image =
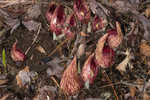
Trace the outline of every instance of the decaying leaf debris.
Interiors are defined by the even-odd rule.
[[[149,100],[150,96],[149,91],[150,59],[150,4],[149,0],[57,0],[53,1],[49,0],[0,0],[0,99],[17,100],[68,100],[72,99],[79,100]]]

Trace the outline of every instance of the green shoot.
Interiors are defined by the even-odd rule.
[[[2,54],[2,61],[4,68],[4,72],[6,73],[7,72],[6,59],[6,53],[4,48],[3,47]]]

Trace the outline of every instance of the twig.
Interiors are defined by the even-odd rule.
[[[99,88],[103,88],[115,85],[122,84],[122,82],[118,82],[116,83],[112,83],[105,85],[104,85]]]
[[[104,70],[103,74],[107,77],[106,78],[111,84],[113,84],[106,72]],[[114,92],[114,94],[116,98],[116,100],[120,100],[119,99],[116,92],[114,88],[114,85],[111,86]]]
[[[137,87],[138,86],[143,84],[141,83],[130,83],[127,81],[119,81],[121,82],[112,83],[105,85],[104,85],[99,88],[104,88],[115,85],[124,84],[124,85]]]
[[[26,50],[25,55],[27,55],[27,54],[33,45],[36,41],[39,35],[41,28],[41,24],[39,24],[38,32],[37,33],[34,39],[33,40],[33,41],[30,47]]]
[[[57,86],[58,87],[60,88],[60,86],[56,80],[52,75],[51,78]]]
[[[62,43],[61,43],[49,54],[47,55],[49,56],[53,55],[57,50],[69,40],[67,37]]]

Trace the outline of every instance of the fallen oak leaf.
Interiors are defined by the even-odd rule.
[[[126,70],[127,64],[129,64],[129,66],[132,70],[133,67],[130,63],[131,55],[128,49],[127,49],[125,53],[126,54],[126,58],[115,68],[121,72],[125,72]]]

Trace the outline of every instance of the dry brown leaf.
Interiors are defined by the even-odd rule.
[[[129,86],[130,92],[131,97],[134,97],[136,93],[136,88],[133,86]]]
[[[22,81],[19,76],[19,75],[20,74],[16,75],[17,85],[20,87],[24,86],[23,85]],[[29,72],[29,67],[27,67],[29,66],[25,67],[22,71]],[[20,70],[20,72],[21,72],[21,71]]]
[[[4,95],[1,99],[0,97],[0,100],[6,100],[7,98],[10,94],[8,94]]]
[[[80,32],[81,36],[86,37],[90,36],[87,34],[88,33]]]
[[[8,80],[0,80],[0,85],[2,85],[8,82]]]
[[[28,8],[27,12],[27,16],[24,17],[27,17],[29,19],[34,19],[38,18],[41,14],[41,10],[40,5],[36,4],[34,4],[34,5],[29,8]]]
[[[148,94],[144,92],[143,100],[150,100],[150,95],[148,95]]]
[[[145,13],[146,17],[150,17],[150,7],[148,7],[145,11]]]
[[[19,71],[19,72],[16,76],[17,84],[20,88],[22,87],[26,87],[26,86],[31,84],[29,83],[31,83],[34,78],[35,80],[35,78],[37,74],[36,72],[30,71],[29,72],[29,68],[27,65],[23,70]]]
[[[137,88],[140,90],[138,91],[143,91],[144,80],[142,79],[137,79],[135,82],[137,85],[138,83]]]
[[[49,66],[46,71],[49,76],[56,75],[54,76],[61,77],[62,73],[64,69],[64,67],[63,67],[59,64],[60,60],[59,58],[54,58],[54,59],[48,62],[47,61],[47,65],[49,65]]]
[[[127,63],[128,65],[131,58],[131,56],[129,50],[127,48],[125,55],[126,53],[126,58],[115,68],[121,72],[125,72],[126,71]],[[128,66],[132,69],[132,65]]]
[[[116,26],[118,35],[120,40],[120,44],[122,42],[123,38],[123,34],[121,28],[121,26],[119,22],[116,22]]]
[[[39,27],[41,24],[42,23],[32,20],[28,20],[30,21],[22,21],[23,25],[30,31],[37,31]]]
[[[86,45],[84,44],[80,44],[78,48],[77,55],[79,57],[83,56],[85,53],[85,49]]]
[[[140,53],[145,56],[150,56],[150,46],[147,44],[146,43],[144,40],[140,45]]]
[[[46,54],[46,52],[44,48],[40,45],[39,44],[36,48],[36,50],[37,50],[41,53]]]

